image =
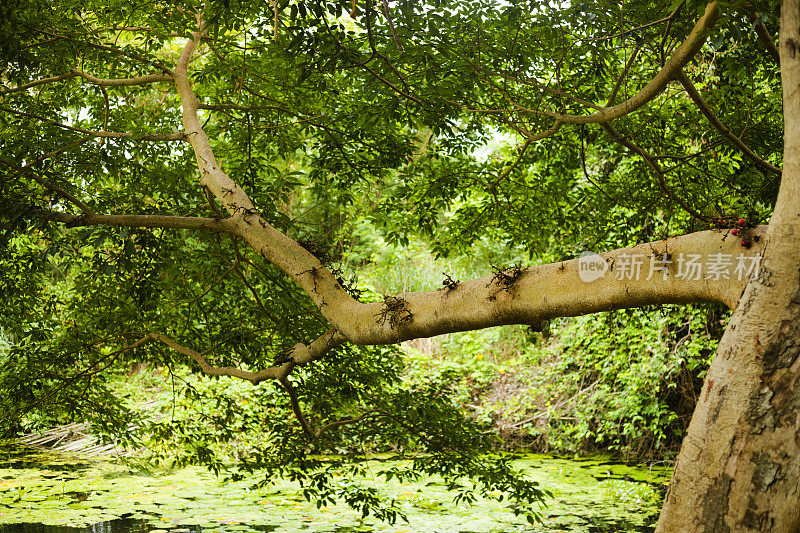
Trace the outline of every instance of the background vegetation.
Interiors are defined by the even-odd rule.
[[[148,135],[181,130],[180,100],[171,83],[106,87],[86,78],[119,79],[170,71],[198,20],[190,13],[202,10],[211,30],[189,70],[194,90],[206,105],[200,116],[220,165],[249,195],[264,219],[318,257],[353,294],[369,302],[405,290],[428,290],[517,264],[553,261],[711,227],[727,227],[740,215],[753,225],[768,220],[777,191],[782,148],[779,67],[759,39],[757,28],[776,35],[778,2],[721,2],[722,18],[684,72],[723,122],[762,159],[747,158],[702,116],[682,85],[672,83],[648,105],[607,125],[563,127],[541,142],[528,141],[555,124],[541,109],[582,115],[634,96],[663,66],[705,8],[700,2],[649,3],[452,0],[444,3],[390,2],[391,11],[373,2],[307,0],[266,2],[217,1],[135,5],[125,1],[22,0],[0,8],[0,181],[0,434],[8,436],[74,420],[90,420],[99,434],[151,450],[159,461],[200,462],[222,471],[234,457],[242,469],[259,467],[304,481],[308,497],[324,503],[338,497],[391,520],[394,510],[356,480],[365,453],[390,449],[416,458],[410,469],[385,472],[389,478],[437,472],[462,500],[476,492],[514,495],[521,511],[545,493],[516,474],[497,450],[521,446],[564,453],[609,449],[628,458],[665,458],[676,449],[725,316],[714,308],[663,308],[555,321],[536,329],[511,327],[415,342],[399,349],[344,346],[292,376],[300,408],[272,384],[247,385],[197,377],[185,356],[156,343],[127,349],[149,332],[163,332],[182,345],[204,350],[211,365],[267,368],[298,342],[309,342],[330,328],[306,293],[238,238],[199,231],[62,224],[52,218],[86,208],[98,213],[218,217],[221,207],[202,190],[190,145],[149,142]],[[320,452],[341,453],[340,467],[354,482],[336,487],[330,466],[315,459]],[[292,414],[300,411],[327,434],[315,441]]]

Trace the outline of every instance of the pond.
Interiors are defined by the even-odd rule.
[[[314,533],[319,532],[461,532],[599,532],[652,531],[670,471],[664,467],[638,467],[612,462],[604,458],[562,458],[539,455],[522,455],[516,463],[555,494],[542,511],[544,524],[530,525],[502,504],[480,499],[471,505],[454,505],[452,497],[437,479],[429,478],[411,483],[375,481],[376,485],[400,501],[409,521],[392,525],[362,517],[343,505],[318,509],[303,499],[296,484],[284,481],[262,488],[254,488],[255,478],[225,483],[200,466],[169,472],[145,473],[120,463],[39,454],[11,455],[0,455],[0,533],[240,533],[273,531]]]

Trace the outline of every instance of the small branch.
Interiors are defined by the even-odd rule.
[[[780,176],[782,173],[781,169],[772,165],[758,156],[723,124],[721,123],[702,96],[685,73],[681,70],[678,79],[692,100],[701,112],[708,120],[717,131],[721,134],[748,159],[752,162],[760,169]]]
[[[254,287],[250,284],[245,275],[238,267],[238,261],[233,267],[245,286],[251,294],[264,315],[267,318],[274,324],[278,322],[274,316],[267,310],[257,292]]]
[[[94,214],[92,210],[84,202],[54,183],[40,176],[27,167],[22,167],[12,162],[0,157],[0,163],[14,169],[18,172],[29,176],[35,181],[46,188],[62,196],[77,207],[86,215],[90,216]]]
[[[304,432],[309,440],[313,440],[318,438],[325,432],[336,427],[359,422],[375,414],[377,410],[370,410],[358,417],[354,418],[340,420],[329,423],[314,430],[309,423],[302,410],[296,390],[288,378],[288,377],[279,380],[289,396],[292,409]]]
[[[625,137],[615,130],[610,123],[600,124],[606,132],[618,143],[640,156],[652,169],[656,177],[659,189],[673,201],[679,205],[692,216],[699,220],[704,220],[707,218],[698,212],[678,195],[673,192],[667,183],[665,173],[654,157],[649,153],[630,139]]]
[[[296,391],[287,377],[284,377],[279,380],[289,396],[292,409],[306,436],[309,440],[313,440],[315,438],[315,434],[312,430],[301,408]]]
[[[634,49],[628,61],[627,61],[622,73],[619,77],[612,91],[606,104],[606,107],[612,106],[616,98],[616,96],[623,82],[626,78],[642,46],[643,45],[639,44]]]
[[[314,436],[317,438],[327,431],[336,427],[340,426],[359,422],[379,412],[377,409],[371,409],[366,412],[360,416],[353,418],[343,419],[329,423],[319,428],[314,432]]]
[[[586,162],[584,140],[584,127],[582,124],[579,131],[580,135],[580,161],[583,174],[585,178],[607,198],[611,201],[611,205],[617,203],[601,186],[590,177],[586,167]]]
[[[663,18],[632,28],[614,34],[601,37],[591,38],[582,38],[577,40],[587,42],[608,40],[627,35],[627,34],[640,31],[649,27],[666,22],[671,22],[679,9],[683,4],[681,3],[671,14]]]
[[[604,109],[602,106],[590,101],[582,99],[559,89],[545,84],[511,75],[498,71],[491,70],[470,61],[470,66],[479,72],[485,73],[491,76],[495,76],[524,85],[539,89],[555,95],[561,98],[567,99],[588,108],[598,110]],[[486,113],[500,111],[498,110],[474,110],[481,111]],[[457,102],[448,100],[448,102],[459,105]],[[460,106],[467,109],[464,105]]]
[[[355,301],[339,284],[330,271],[321,264],[319,260],[295,241],[276,229],[261,215],[252,200],[242,188],[228,176],[216,158],[210,142],[197,113],[200,103],[191,86],[188,70],[192,58],[207,28],[201,18],[198,22],[198,29],[187,41],[176,64],[174,72],[175,86],[182,103],[182,123],[194,152],[200,174],[200,184],[209,188],[220,203],[231,215],[239,234],[260,255],[280,269],[300,285],[315,303],[325,318],[338,330],[342,330],[336,325],[337,316],[334,311],[344,305],[358,305]],[[299,273],[315,272],[314,277]]]
[[[377,79],[392,89],[398,94],[411,101],[423,107],[424,103],[418,98],[405,91],[398,87],[393,83],[382,76],[375,70],[368,66],[367,62],[361,62],[359,65]]]
[[[122,354],[149,342],[150,336],[146,336],[121,349],[102,356],[89,367],[83,370],[78,371],[75,375],[62,380],[60,384],[44,395],[35,400],[33,404],[28,406],[28,410],[44,404],[63,390],[83,376],[90,376],[98,373],[107,368]],[[101,363],[108,358],[112,358],[110,362],[98,370],[93,370]],[[0,415],[0,420],[7,419],[6,416]]]
[[[107,91],[105,87],[101,86],[99,87],[104,99],[104,109],[103,130],[105,130],[108,126],[110,115],[110,103]],[[103,146],[105,142],[105,139],[102,139],[100,144]]]
[[[271,0],[274,12],[273,21],[273,42],[277,42],[278,34],[278,25],[279,21],[278,2],[277,0]]]
[[[204,356],[205,352],[201,353],[179,344],[167,336],[154,332],[148,333],[147,338],[160,341],[176,351],[193,359],[200,367],[205,374],[215,376],[229,376],[249,381],[255,385],[263,381],[270,379],[284,380],[295,367],[323,357],[329,350],[345,341],[344,337],[333,329],[322,335],[308,346],[302,343],[297,343],[290,352],[287,361],[279,365],[275,365],[255,372],[243,370],[235,367],[219,367],[209,364]]]
[[[663,67],[666,59],[666,43],[676,15],[680,12],[684,5],[686,1],[682,1],[681,3],[677,5],[671,14],[669,15],[667,23],[663,31],[660,45],[658,49],[660,56],[660,63]]]
[[[203,298],[226,278],[228,274],[236,268],[236,264],[235,263],[224,272],[214,281],[199,295],[195,297],[188,300],[177,301],[172,305],[165,310],[166,311],[171,310],[178,305],[189,305]]]
[[[144,57],[125,51],[113,46],[90,42],[69,37],[42,30],[38,30],[39,33],[54,38],[59,39],[94,48],[107,51],[124,56],[152,67],[154,67],[169,75],[172,75],[172,71],[166,67],[155,61],[151,58]]]
[[[556,133],[560,129],[562,124],[560,121],[556,120],[553,126],[547,130],[543,131],[538,134],[528,137],[522,147],[520,148],[518,156],[512,165],[511,165],[493,182],[488,187],[492,189],[509,176],[519,165],[523,158],[525,153],[530,145],[534,142],[548,137]]]
[[[42,155],[42,156],[36,158],[34,161],[41,162],[54,157],[58,155],[68,151],[81,145],[95,138],[89,135],[85,135],[77,140],[62,147],[51,151]],[[26,166],[31,166],[32,163],[30,163]]]
[[[232,110],[251,111],[255,109],[255,107],[236,104],[220,103],[222,104],[200,104],[197,109],[208,110]],[[284,110],[277,106],[259,106],[259,110],[260,109],[264,108],[269,109]]]
[[[321,358],[329,351],[335,347],[340,345],[347,341],[346,337],[334,329],[330,329],[313,342],[307,347],[301,344],[295,345],[292,355],[292,361],[297,365],[303,365]]]
[[[206,187],[202,185],[202,188],[207,200],[207,205],[209,209],[213,214],[215,218],[221,218],[224,216],[216,204],[215,199],[212,192]]]
[[[205,358],[200,353],[179,344],[167,336],[157,333],[149,333],[148,338],[160,341],[176,351],[193,359],[200,367],[205,374],[213,376],[225,376],[236,377],[257,384],[268,379],[280,379],[286,376],[282,371],[283,367],[272,367],[256,372],[247,371],[234,367],[219,367],[210,365]]]
[[[778,48],[769,32],[760,19],[755,25],[755,30],[759,38],[767,49],[768,54],[769,54],[778,66],[780,66],[780,54]]]
[[[400,53],[404,52],[398,35],[394,26],[392,18],[389,9],[388,0],[382,0],[383,11],[386,18],[395,43],[398,50]]]

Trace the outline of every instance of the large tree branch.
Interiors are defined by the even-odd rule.
[[[123,87],[136,86],[160,82],[172,82],[172,75],[165,73],[160,73],[152,74],[130,78],[116,79],[105,79],[96,77],[77,69],[71,69],[71,72],[95,85],[110,87]]]
[[[231,219],[222,219],[160,215],[119,215],[97,214],[89,212],[82,215],[46,210],[38,211],[39,216],[45,219],[63,223],[70,227],[105,225],[119,227],[190,229],[229,233],[236,233],[236,229]]]
[[[274,228],[259,214],[250,198],[224,171],[216,160],[209,140],[199,120],[198,113],[201,104],[192,90],[188,74],[188,65],[205,30],[203,20],[199,20],[200,28],[185,45],[174,70],[175,85],[182,103],[182,122],[194,152],[200,174],[200,183],[209,190],[232,215],[231,219],[241,237],[256,251],[286,273],[304,289],[335,329],[341,331],[337,324],[339,317],[338,310],[357,303],[349,295],[330,272],[319,260],[296,242]]]
[[[607,275],[590,283],[580,280],[581,259],[527,268],[461,283],[457,287],[422,293],[407,293],[388,298],[382,303],[362,303],[354,300],[316,258],[294,241],[271,226],[261,217],[248,196],[222,169],[215,158],[209,140],[200,123],[197,112],[200,104],[189,83],[188,66],[203,33],[203,23],[186,44],[174,71],[175,84],[182,101],[184,127],[194,150],[203,183],[233,216],[229,219],[239,235],[261,255],[281,269],[304,289],[336,331],[336,336],[357,344],[388,344],[414,338],[515,323],[535,323],[551,317],[578,315],[612,309],[657,304],[702,301],[723,303],[734,308],[747,280],[718,277],[686,278],[678,269],[684,259],[695,256],[706,262],[725,257],[731,262],[746,252],[752,256],[760,250],[757,242],[749,251],[740,244],[741,239],[720,231],[702,232],[606,253],[603,258],[610,271]],[[673,259],[664,262],[665,272],[629,280],[620,269],[636,255],[647,269],[651,259],[666,254]],[[705,14],[706,26],[718,15],[713,3]],[[760,230],[753,229],[752,241],[759,237]],[[701,24],[693,33],[703,33],[705,25]]]
[[[735,236],[724,230],[705,231],[612,251],[601,254],[602,261],[593,263],[610,269],[603,276],[588,282],[582,279],[581,268],[590,263],[585,258],[509,271],[503,274],[462,282],[452,289],[446,288],[431,292],[400,294],[381,303],[350,305],[338,311],[344,315],[337,322],[350,341],[360,344],[383,344],[459,331],[479,329],[499,325],[521,323],[533,324],[549,318],[580,315],[615,309],[667,303],[716,302],[735,307],[750,275],[736,272],[741,260],[751,267],[758,263],[763,227],[744,230],[743,235]],[[691,257],[702,266],[697,276],[686,275]],[[728,278],[708,274],[728,261]],[[640,265],[638,276],[634,271],[636,263]]]
[[[314,430],[303,413],[297,393],[288,378],[294,368],[322,357],[331,349],[348,340],[360,344],[388,344],[408,339],[514,323],[535,323],[549,318],[578,315],[620,308],[657,304],[703,301],[720,302],[734,308],[749,280],[760,273],[761,238],[766,227],[743,229],[743,236],[736,236],[725,230],[707,231],[668,239],[558,263],[499,271],[493,276],[455,284],[436,291],[419,293],[407,293],[385,298],[383,303],[361,304],[345,320],[350,328],[346,336],[331,329],[307,346],[300,342],[266,369],[251,371],[229,366],[219,367],[209,363],[204,354],[178,343],[165,335],[151,332],[144,339],[159,341],[194,360],[206,375],[236,377],[256,384],[269,379],[279,380],[288,393],[293,411],[309,439],[317,438],[325,431],[342,424],[361,421],[373,413],[368,412],[355,419],[330,423]]]
[[[721,123],[702,96],[685,73],[682,70],[679,74],[678,79],[694,103],[715,129],[721,134],[748,159],[754,163],[761,170],[781,176],[781,169],[764,160],[757,155],[738,137],[731,132],[725,125]]]
[[[717,1],[708,3],[704,14],[697,22],[687,39],[680,45],[666,62],[664,66],[648,84],[630,98],[615,106],[606,108],[590,115],[579,115],[561,114],[548,111],[528,110],[535,113],[553,117],[567,124],[605,123],[628,114],[643,106],[661,94],[669,82],[678,76],[681,71],[701,48],[705,41],[707,36],[720,17]]]

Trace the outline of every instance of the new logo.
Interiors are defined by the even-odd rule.
[[[591,282],[604,277],[609,268],[607,263],[600,255],[590,251],[584,251],[580,256],[578,262],[580,279],[585,282]]]

